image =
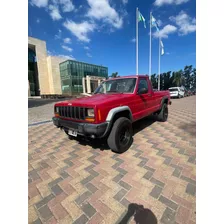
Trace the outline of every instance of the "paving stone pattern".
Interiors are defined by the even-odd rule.
[[[82,142],[80,143],[75,140],[69,140],[63,131],[55,127],[50,123],[29,127],[28,185],[29,189],[28,201],[29,223],[92,223],[96,224],[101,223],[107,224],[118,223],[131,208],[131,204],[138,204],[151,211],[155,216],[158,223],[168,224],[173,223],[185,224],[196,223],[196,124],[196,97],[192,96],[181,99],[173,99],[172,104],[169,108],[169,117],[167,122],[163,123],[155,121],[150,117],[134,124],[134,140],[130,149],[122,154],[116,154],[99,143],[95,144]],[[133,215],[128,223],[135,223]]]

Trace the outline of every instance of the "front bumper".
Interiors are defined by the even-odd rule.
[[[109,123],[105,122],[106,123],[96,124],[84,123],[80,123],[68,120],[64,120],[60,118],[54,117],[52,118],[54,125],[67,131],[68,129],[77,131],[78,135],[80,135],[95,138],[100,138],[104,137],[107,133],[109,128]]]

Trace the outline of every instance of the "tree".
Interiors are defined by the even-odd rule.
[[[116,73],[112,73],[110,77],[114,78],[119,77],[118,74],[118,72],[114,72]]]
[[[158,80],[156,74],[152,74],[154,75],[151,75],[151,82],[154,89],[157,89],[158,87]]]
[[[196,86],[196,70],[194,67],[192,77],[191,88],[194,88],[195,90]]]
[[[163,89],[166,90],[167,90],[171,87],[170,82],[171,75],[171,71],[169,71],[165,73],[164,74],[163,80],[164,78],[164,84]]]
[[[192,85],[192,80],[193,70],[193,66],[191,65],[189,66],[185,66],[184,69],[183,74],[185,82],[185,86],[188,88],[190,88]]]
[[[178,87],[179,87],[184,84],[183,72],[182,69],[177,72],[174,72],[174,76],[173,83]]]

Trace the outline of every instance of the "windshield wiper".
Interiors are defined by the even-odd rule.
[[[124,92],[120,92],[115,90],[111,90],[109,91],[106,92],[109,93],[111,92],[112,93],[122,93]]]

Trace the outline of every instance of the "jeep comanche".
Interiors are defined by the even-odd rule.
[[[79,98],[72,100],[60,102],[55,104],[53,121],[54,125],[64,130],[67,135],[71,138],[82,136],[89,138],[107,138],[107,143],[112,150],[118,152],[124,152],[129,148],[132,142],[133,129],[132,128],[132,123],[154,113],[159,121],[165,122],[168,117],[168,104],[171,104],[169,91],[158,91],[154,92],[149,77],[145,75],[135,75],[109,79],[101,83],[92,96]]]

